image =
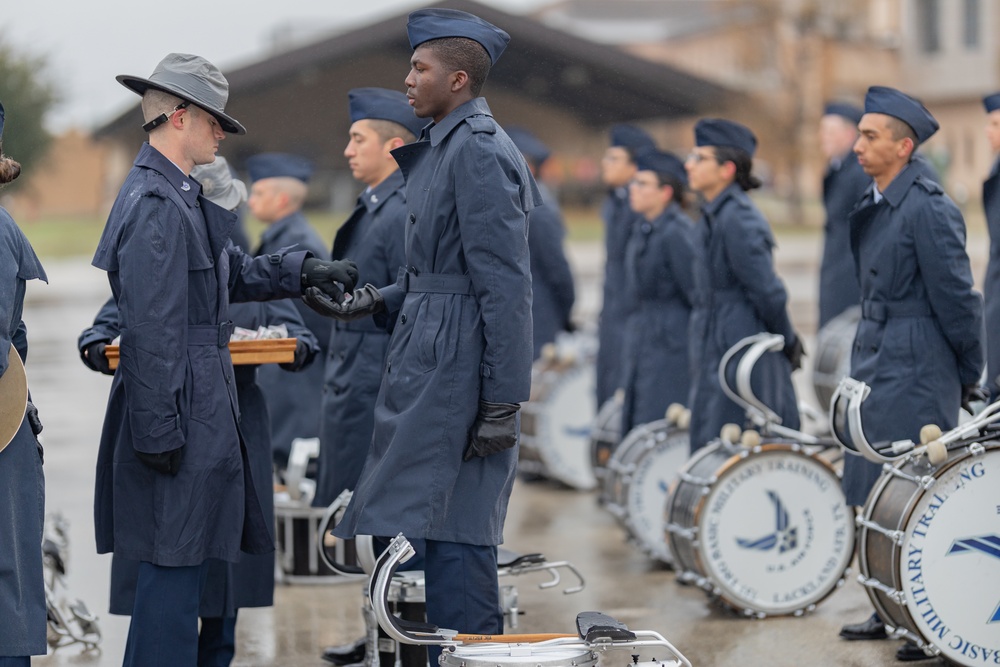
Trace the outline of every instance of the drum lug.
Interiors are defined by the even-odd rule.
[[[935,484],[936,480],[933,476],[925,475],[910,475],[903,472],[895,466],[888,464],[884,464],[883,470],[893,476],[909,481],[922,489],[926,490],[930,488]]]
[[[867,520],[859,514],[855,519],[857,525],[879,533],[891,540],[897,546],[901,546],[905,535],[904,531],[894,530],[889,530],[874,522]]]
[[[714,476],[709,478],[697,477],[685,472],[681,472],[678,477],[683,482],[703,487],[703,492],[706,493],[710,492],[710,487],[718,480]]]
[[[698,534],[698,528],[695,526],[690,528],[686,528],[676,524],[669,523],[664,526],[667,532],[688,540],[695,541]]]
[[[968,451],[970,455],[975,456],[981,456],[986,452],[985,447],[982,443],[976,442],[968,446]]]
[[[905,606],[905,594],[901,591],[889,587],[876,579],[866,577],[863,575],[859,575],[858,580],[861,585],[867,588],[877,589],[883,593],[891,600],[898,605]]]

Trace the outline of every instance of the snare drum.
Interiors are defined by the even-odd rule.
[[[601,406],[594,421],[590,436],[591,465],[597,479],[603,479],[608,463],[622,438],[621,430],[623,405],[623,393],[617,393]]]
[[[718,440],[697,451],[682,469],[667,504],[668,545],[681,581],[693,582],[746,616],[798,615],[811,610],[842,583],[853,553],[855,531],[836,472],[825,459],[797,443],[786,441],[765,442],[750,449]]]
[[[668,547],[664,526],[664,512],[669,488],[678,472],[688,460],[690,446],[689,431],[676,426],[666,420],[659,420],[633,428],[617,448],[607,466],[602,487],[602,499],[607,509],[619,519],[633,541],[648,555],[665,563],[672,564],[673,558]]]
[[[441,656],[439,664],[443,667],[596,667],[599,655],[584,646],[545,645],[541,644],[482,644],[456,646],[453,651],[446,647]]]
[[[1000,660],[1000,482],[1000,442],[990,441],[951,450],[945,463],[933,467],[924,456],[912,456],[885,467],[858,519],[860,580],[885,623],[902,635],[955,663],[965,665],[994,664]]]
[[[850,366],[853,344],[861,313],[860,305],[848,309],[829,321],[817,334],[816,352],[813,356],[812,380],[815,393],[820,406],[824,410],[828,410],[833,396],[841,379],[850,375]]]
[[[583,336],[574,336],[558,347],[550,348],[533,364],[530,400],[522,405],[519,471],[545,476],[580,490],[589,490],[596,487],[596,480],[590,459],[590,433],[596,410],[596,373],[590,338]]]

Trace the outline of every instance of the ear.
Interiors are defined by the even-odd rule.
[[[466,71],[462,70],[457,70],[450,75],[452,80],[451,88],[452,92],[456,93],[459,92],[469,84],[469,77]]]
[[[385,146],[384,146],[386,154],[395,149],[405,145],[405,143],[402,138],[398,137],[393,137],[385,143]],[[394,159],[390,155],[390,159]]]
[[[662,185],[661,188],[661,192],[663,196],[666,203],[668,203],[673,200],[674,196],[674,188],[669,185]]]
[[[904,157],[908,158],[915,152],[916,146],[910,137],[906,137],[900,142],[900,146],[898,152],[898,157]]]
[[[190,109],[186,108],[179,109],[175,111],[170,115],[169,120],[171,124],[174,128],[179,130],[183,129],[185,124],[187,124],[187,120]]]
[[[730,161],[721,164],[720,166],[726,179],[735,179],[736,166],[734,162]]]

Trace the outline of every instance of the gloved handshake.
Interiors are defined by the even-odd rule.
[[[365,285],[349,294],[342,294],[339,301],[331,297],[329,293],[313,287],[306,289],[302,300],[314,310],[322,315],[335,318],[344,321],[350,321],[373,315],[382,311],[385,307],[383,297],[377,288],[370,284]]]

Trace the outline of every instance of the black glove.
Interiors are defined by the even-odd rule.
[[[43,428],[42,424],[39,418],[37,409],[32,402],[28,401],[26,407],[25,415],[33,434],[37,436],[42,432]]]
[[[343,298],[343,293],[353,291],[359,277],[357,266],[352,260],[341,260],[331,261],[309,258],[303,262],[301,278],[302,290],[304,294],[308,288],[314,287],[331,296],[335,301],[340,302]]]
[[[468,461],[475,457],[485,457],[512,448],[517,444],[520,427],[518,418],[519,404],[495,403],[480,401],[478,414],[469,434],[469,442],[463,456],[463,461]]]
[[[801,338],[796,334],[792,342],[784,347],[783,352],[790,363],[793,371],[801,369],[802,365],[802,358],[806,356],[804,348],[801,342]]]
[[[141,462],[147,466],[158,472],[173,475],[178,474],[183,452],[183,447],[179,447],[175,449],[160,453],[147,453],[136,450],[134,450],[136,458]]]
[[[303,340],[297,340],[293,361],[285,363],[279,364],[282,369],[293,372],[301,370],[311,363],[315,355],[316,351],[308,346]]]
[[[316,288],[307,289],[302,300],[315,311],[322,315],[345,321],[355,320],[370,316],[380,312],[385,308],[383,297],[377,288],[370,284],[366,284],[365,286],[353,292],[349,300],[336,301]]]
[[[87,345],[82,351],[81,355],[86,365],[92,369],[107,375],[113,375],[114,371],[110,367],[105,351],[107,343],[98,341]]]
[[[963,385],[962,390],[961,407],[972,416],[974,413],[970,403],[986,401],[987,397],[986,391],[976,383],[972,384]]]

